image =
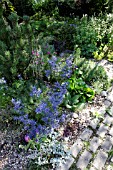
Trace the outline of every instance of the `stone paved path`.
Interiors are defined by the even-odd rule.
[[[104,98],[100,111],[101,116],[92,119],[89,124],[78,138],[70,149],[72,157],[64,164],[57,170],[113,170],[113,85],[110,90],[108,92],[104,90],[101,94]],[[105,66],[107,71],[108,69],[108,73],[109,77],[113,78],[113,65],[109,65],[112,67],[106,67],[106,62],[105,60],[104,62],[99,64]]]
[[[92,123],[91,121],[91,123],[82,133],[78,138],[70,150],[72,155],[72,158],[69,159],[65,165],[62,165],[61,170],[68,170],[74,162],[73,169],[74,170],[113,170],[113,158],[112,160],[113,152],[113,117],[107,114],[105,114],[105,118],[103,119],[99,119],[98,124],[97,123],[95,128]],[[95,121],[96,123],[96,120],[92,120]]]

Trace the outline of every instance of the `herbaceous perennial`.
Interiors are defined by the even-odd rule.
[[[66,115],[62,113],[59,113],[59,107],[62,103],[65,95],[67,92],[67,88],[68,84],[66,81],[66,79],[70,77],[72,73],[73,65],[73,57],[71,54],[65,61],[63,66],[61,66],[61,63],[56,56],[52,56],[51,59],[48,60],[49,68],[49,69],[45,71],[45,73],[47,77],[50,76],[56,72],[61,76],[61,80],[63,80],[63,82],[55,82],[52,88],[51,87],[47,93],[46,98],[42,100],[38,103],[34,103],[35,107],[34,111],[38,119],[36,119],[29,117],[29,114],[25,112],[24,107],[25,107],[23,102],[22,104],[22,101],[14,99],[12,99],[12,103],[14,104],[14,109],[18,114],[19,112],[19,116],[14,117],[14,119],[18,120],[24,124],[24,129],[28,132],[27,136],[31,137],[29,138],[33,138],[37,135],[35,134],[48,134],[52,131],[50,130],[53,129],[58,128],[60,124],[64,121],[65,121]],[[39,98],[40,96],[43,92],[41,89],[38,89],[34,86],[33,85],[32,90],[30,93],[30,97],[35,97]]]
[[[41,102],[38,106],[39,107],[36,107],[35,111],[37,115],[40,114],[41,116],[41,120],[42,121],[38,122],[35,120],[29,118],[29,114],[25,113],[24,110],[24,105],[20,102],[22,101],[18,100],[12,99],[12,103],[14,104],[14,110],[19,113],[19,116],[15,116],[14,119],[17,120],[18,120],[24,124],[24,129],[27,131],[30,138],[34,138],[38,132],[38,134],[48,134],[51,130],[53,128],[58,128],[59,124],[65,120],[65,115],[63,114],[60,115],[58,110],[58,106],[62,103],[65,93],[66,95],[67,89],[66,90],[67,83],[59,84],[61,83],[56,82],[54,86],[53,90],[48,92],[48,95],[46,100],[42,101]],[[30,92],[30,96],[36,95],[38,98],[42,91],[38,89],[34,86],[31,93]]]

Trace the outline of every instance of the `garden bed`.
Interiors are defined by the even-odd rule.
[[[48,17],[43,14],[44,11],[40,11],[40,16],[36,15],[39,19],[35,19],[35,16],[31,17],[25,15],[21,19],[24,21],[20,24],[19,20],[20,16],[11,8],[12,11],[8,17],[4,15],[5,9],[10,3],[4,2],[0,4],[1,11],[0,16],[0,49],[1,47],[0,56],[0,107],[1,111],[0,116],[0,121],[1,153],[0,157],[1,159],[0,166],[3,170],[8,169],[12,170],[23,169],[35,170],[56,169],[64,162],[72,156],[69,151],[71,147],[82,133],[90,124],[93,119],[104,119],[103,115],[107,111],[110,115],[110,108],[112,104],[112,100],[113,91],[112,87],[113,77],[113,67],[112,63],[113,59],[113,54],[112,50],[113,44],[113,29],[112,20],[113,16],[109,14],[99,17],[90,17],[85,15],[81,18],[62,18],[56,9],[55,14],[50,17]],[[45,1],[42,4],[40,0],[37,7],[43,7],[43,5],[47,5]]]

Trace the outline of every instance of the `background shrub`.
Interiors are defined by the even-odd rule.
[[[96,16],[100,14],[101,13],[105,13],[106,11],[110,11],[110,4],[113,4],[110,1],[106,0],[95,0],[97,1],[89,0],[90,1],[82,0],[76,0],[78,1],[70,0],[58,0],[54,1],[50,0],[45,0],[43,1],[41,0],[34,3],[33,4],[33,8],[36,10],[34,11],[41,14],[36,14],[41,17],[44,15],[51,16],[56,15],[58,18],[58,15],[62,17],[70,17],[72,18],[78,16],[81,18],[84,14],[87,14],[89,16],[96,15]],[[57,16],[56,14],[57,12]]]
[[[15,10],[19,16],[23,17],[24,15],[33,16],[31,15],[35,14],[33,9],[32,6],[33,0],[10,0],[10,1],[15,8]]]

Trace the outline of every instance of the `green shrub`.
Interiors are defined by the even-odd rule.
[[[108,4],[107,9],[107,13],[112,13],[113,11],[113,0],[108,0],[107,6]]]
[[[51,23],[48,27],[48,32],[51,32],[52,36],[53,34],[54,39],[58,45],[58,43],[60,43],[59,46],[59,51],[61,52],[67,50],[65,49],[72,50],[74,49],[74,40],[73,42],[74,38],[73,37],[75,33],[76,29],[76,24],[74,24],[72,20],[67,21],[69,20],[66,21],[64,21],[58,22],[60,21],[55,21],[51,22]]]
[[[85,16],[84,17],[80,19],[80,21],[76,19],[75,21],[76,25],[77,25],[75,35],[74,33],[74,37],[75,49],[77,44],[80,49],[81,49],[81,55],[82,57],[91,58],[94,56],[96,59],[96,52],[98,55],[102,55],[101,58],[105,57],[106,50],[105,47],[106,41],[108,42],[108,38],[106,39],[105,38],[107,34],[108,30],[107,26],[107,22],[104,17],[100,19],[95,17],[87,18],[89,17]],[[100,54],[102,53],[103,52],[104,54]]]
[[[112,20],[113,22],[113,15],[111,14],[107,14],[109,15],[106,15],[103,17],[99,19],[98,20],[98,29],[96,30],[100,30],[101,33],[98,34],[100,34],[99,37],[101,37],[101,43],[99,40],[99,45],[97,50],[93,52],[94,58],[98,60],[102,60],[100,59],[105,58],[109,60],[110,61],[112,61],[112,57],[113,45],[113,25]],[[98,46],[98,43],[97,44]]]
[[[8,83],[15,81],[16,78],[17,80],[18,75],[20,75],[24,78],[28,75],[25,75],[29,72],[30,74],[30,70],[28,70],[29,65],[32,59],[32,50],[33,50],[35,46],[37,50],[37,46],[35,44],[35,39],[33,33],[32,28],[29,22],[29,17],[25,16],[23,17],[24,21],[24,23],[20,25],[18,23],[18,15],[15,13],[11,13],[8,18],[12,23],[13,28],[10,27],[3,17],[2,13],[1,15],[0,24],[0,49],[1,47],[0,56],[0,64],[1,62],[0,71],[0,76],[5,78],[6,79]],[[33,72],[32,69],[31,72]]]
[[[89,16],[93,15],[97,15],[96,16],[100,14],[101,13],[105,13],[107,11],[108,5],[108,0],[94,0],[96,1],[90,0],[87,4],[89,10],[88,13]]]
[[[76,50],[76,46],[78,46],[81,50],[81,57],[92,58],[94,57],[95,59],[100,60],[106,57],[107,59],[107,54],[112,52],[112,25],[112,15],[103,15],[105,16],[96,17],[92,17],[84,16],[80,19],[78,18],[72,19],[65,17],[67,18],[62,18],[62,20],[57,20],[53,17],[52,16],[49,20],[48,18],[44,16],[44,18],[39,21],[33,22],[32,23],[32,27],[33,25],[35,31],[37,34],[41,34],[42,38],[50,36],[52,37],[53,41],[49,42],[49,43],[54,45],[56,49],[55,49],[58,53],[59,54],[66,51],[66,50],[70,50],[72,54],[72,50]]]
[[[80,58],[80,49],[77,49],[75,55],[75,59],[74,61],[75,65],[79,68],[75,70],[75,75],[76,73],[77,78],[82,78],[83,80],[84,81],[90,86],[94,88],[96,93],[99,93],[100,91],[108,89],[110,85],[110,82],[109,82],[107,74],[104,68],[103,67],[98,65],[97,63],[92,60],[88,60],[85,58]],[[100,82],[102,83],[99,83]]]
[[[58,16],[57,1],[49,0],[45,0],[43,1],[41,0],[36,1],[38,2],[34,1],[33,4],[33,8],[35,12],[35,15],[34,14],[33,19],[35,17],[35,20],[37,18],[39,20],[45,16],[48,18],[53,17],[51,16],[56,16],[57,17]]]
[[[32,5],[33,1],[34,0],[10,0],[11,3],[12,1],[13,6],[14,6],[16,11],[19,16],[23,17],[25,15],[31,16],[35,13],[32,6],[33,4]]]
[[[97,16],[101,13],[105,13],[107,11],[111,11],[109,10],[108,9],[108,4],[111,4],[107,2],[109,1],[107,0],[97,0],[95,1],[91,0],[87,1],[81,0],[73,1],[75,0],[58,0],[54,1],[50,0],[38,0],[33,2],[33,7],[35,11],[36,13],[37,11],[37,17],[40,18],[45,15],[50,16],[56,16],[56,18],[61,17],[69,17],[73,18],[79,16],[80,18],[85,14],[87,14],[89,16],[95,15]]]
[[[95,31],[93,26],[92,25],[94,24],[90,24],[89,20],[88,22],[88,18],[89,17],[85,16],[79,21],[81,22],[77,21],[77,25],[78,23],[74,37],[74,41],[75,45],[79,45],[78,46],[81,50],[81,55],[84,57],[92,57],[93,50],[94,52],[97,48],[97,32]]]

